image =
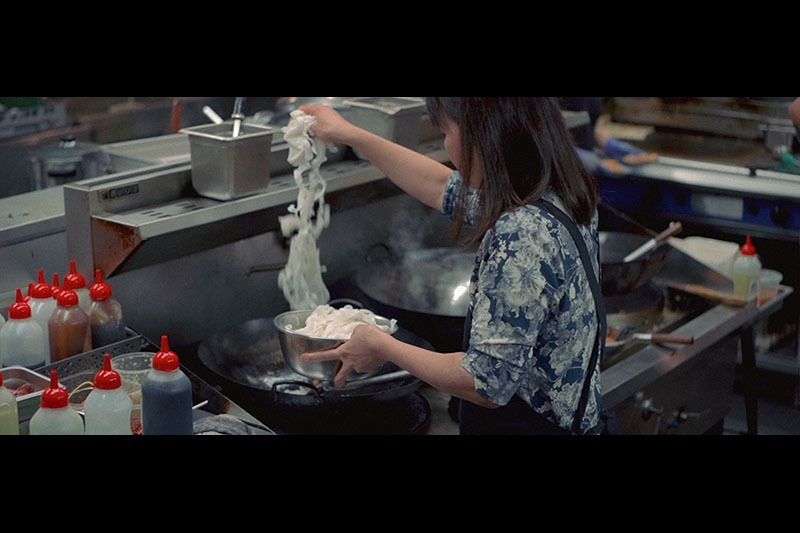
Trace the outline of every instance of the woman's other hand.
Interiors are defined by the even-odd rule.
[[[358,372],[370,372],[377,369],[385,361],[379,348],[381,340],[389,335],[373,325],[359,325],[354,329],[350,339],[334,348],[325,350],[317,350],[301,354],[300,359],[307,362],[318,362],[336,360],[340,360],[342,364],[334,379],[334,386],[340,388],[345,386],[348,375],[354,370]]]

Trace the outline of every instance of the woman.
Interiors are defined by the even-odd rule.
[[[462,399],[459,420],[461,434],[557,434],[586,431],[596,425],[601,401],[597,363],[592,370],[584,416],[574,416],[599,329],[589,279],[567,227],[546,210],[528,203],[543,198],[571,215],[590,254],[591,272],[598,272],[597,187],[580,162],[555,98],[529,97],[440,97],[427,99],[428,114],[445,136],[443,144],[456,170],[350,124],[330,108],[319,104],[299,108],[317,119],[310,132],[324,141],[351,145],[401,188],[427,205],[453,217],[456,235],[471,226],[471,243],[479,242],[470,288],[470,312],[465,329],[464,352],[440,354],[404,343],[372,326],[357,326],[351,339],[335,349],[303,354],[304,361],[342,360],[334,385],[342,386],[351,370],[367,372],[389,360],[437,389]],[[573,417],[581,423],[573,428]]]

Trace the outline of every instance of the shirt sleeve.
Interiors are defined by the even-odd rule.
[[[452,219],[455,215],[458,198],[458,193],[464,182],[463,176],[457,171],[453,171],[446,182],[443,198],[443,213]],[[479,189],[467,188],[465,216],[465,224],[469,226],[474,226],[478,219],[479,213],[480,199],[481,195]]]
[[[473,308],[470,344],[462,360],[462,366],[473,376],[477,392],[498,405],[505,405],[512,397],[530,372],[535,370],[536,344],[548,307],[552,305],[563,284],[563,276],[557,273],[553,257],[558,255],[544,225],[539,232],[534,228],[521,228],[508,220],[514,217],[504,216],[487,236],[483,261],[479,270]],[[527,217],[526,224],[536,224],[535,220]],[[537,243],[525,235],[537,235]]]

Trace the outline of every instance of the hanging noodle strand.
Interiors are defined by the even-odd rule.
[[[289,254],[286,266],[278,275],[278,283],[292,310],[309,309],[328,302],[330,295],[322,279],[325,268],[320,264],[319,251],[316,242],[320,234],[330,224],[330,209],[324,199],[326,184],[320,174],[320,167],[327,159],[325,143],[309,136],[309,129],[316,118],[296,109],[291,113],[288,125],[282,129],[285,140],[289,146],[288,162],[295,167],[293,176],[298,188],[297,202],[288,207],[289,214],[278,218],[282,233],[286,238],[291,236]]]

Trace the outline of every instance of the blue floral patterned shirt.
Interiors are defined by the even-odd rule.
[[[577,248],[567,228],[546,211],[534,206],[523,206],[502,215],[483,238],[478,249],[470,285],[470,303],[472,310],[470,344],[462,360],[462,366],[473,376],[477,392],[496,404],[504,405],[516,394],[542,416],[565,428],[571,427],[598,328],[598,323],[591,291]],[[597,424],[600,401],[599,372],[593,372],[589,400],[581,426],[587,429]],[[597,261],[598,239],[598,218],[595,212],[590,228],[578,225],[592,259],[594,272],[600,272]],[[447,180],[442,211],[453,217],[457,192],[464,178],[456,170]],[[479,190],[469,189],[465,223],[475,224],[479,199]],[[569,214],[553,190],[548,190],[542,197]]]

